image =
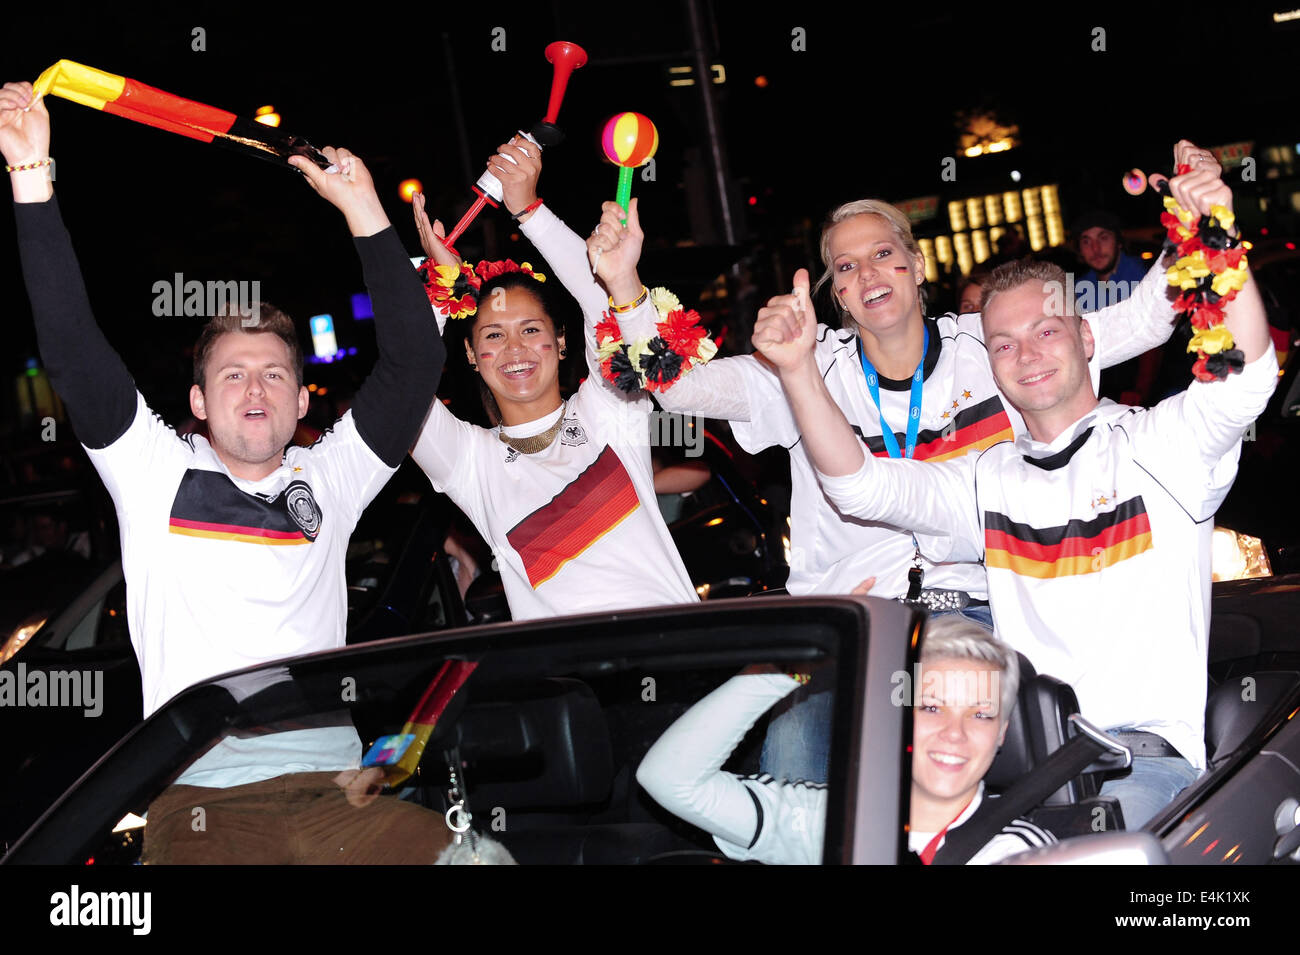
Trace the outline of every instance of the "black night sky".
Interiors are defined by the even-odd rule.
[[[654,182],[636,181],[650,246],[642,270],[652,283],[691,285],[745,257],[760,291],[774,291],[815,255],[816,228],[833,204],[858,197],[965,196],[1012,186],[1007,173],[1021,170],[1024,185],[1059,181],[1065,220],[1089,205],[1107,204],[1133,226],[1158,224],[1154,198],[1126,196],[1119,181],[1129,167],[1168,171],[1171,144],[1182,135],[1209,146],[1248,139],[1262,145],[1300,141],[1292,72],[1300,31],[1274,22],[1269,7],[1217,7],[1218,18],[1183,11],[1170,20],[1130,5],[1106,9],[1044,4],[1031,18],[972,4],[949,13],[927,5],[762,5],[699,1],[708,61],[726,67],[726,83],[714,87],[738,236],[736,250],[723,250],[699,89],[669,87],[669,67],[690,65],[692,44],[687,3],[536,3],[525,5],[342,5],[332,14],[309,4],[260,8],[62,15],[51,5],[5,13],[4,80],[31,79],[63,57],[247,116],[269,102],[284,116],[283,128],[319,145],[343,144],[366,159],[410,252],[420,251],[408,207],[396,194],[400,179],[421,178],[434,212],[454,223],[471,199],[469,186],[499,142],[542,117],[552,76],[541,50],[555,38],[582,43],[591,61],[573,76],[559,120],[569,139],[548,153],[539,193],[581,234],[597,219],[599,202],[613,195],[617,171],[602,161],[596,138],[606,117],[623,110],[641,111],[657,122],[661,138]],[[349,295],[360,289],[360,272],[341,216],[288,170],[60,100],[50,102],[58,196],[78,249],[99,320],[159,410],[179,409],[189,379],[180,356],[196,337],[197,319],[153,319],[153,283],[179,273],[198,279],[259,279],[263,294],[299,319],[324,311],[346,317]],[[35,349],[7,204],[0,223],[0,299],[6,331],[0,362],[10,382]],[[957,160],[957,183],[940,181],[942,161],[957,154],[957,112],[984,108],[1019,126],[1022,146],[1003,155]],[[501,212],[485,214],[460,247],[468,255],[527,257]],[[368,330],[343,320],[341,343],[367,345]],[[0,417],[13,429],[12,389],[6,387]],[[496,27],[504,28],[505,51],[492,50]],[[467,141],[458,136],[455,103],[460,102]],[[204,51],[193,50],[195,27],[204,30]],[[795,29],[803,29],[805,50],[793,50]]]

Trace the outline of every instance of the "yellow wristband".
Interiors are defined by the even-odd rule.
[[[647,300],[649,293],[648,288],[643,285],[642,293],[631,303],[623,306],[614,304],[612,297],[609,300],[609,304],[612,311],[616,313],[622,313],[630,311],[639,306]]]
[[[52,165],[53,161],[50,157],[36,161],[14,165],[6,165],[5,168],[6,173],[34,170]]]

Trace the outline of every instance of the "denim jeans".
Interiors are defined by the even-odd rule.
[[[1126,830],[1137,830],[1172,801],[1184,789],[1198,778],[1199,773],[1187,760],[1180,757],[1148,757],[1134,756],[1130,769],[1120,776],[1106,780],[1099,789],[1102,796],[1115,796],[1119,800]],[[1122,731],[1133,732],[1133,728],[1126,728]]]
[[[828,779],[830,736],[834,694],[829,690],[806,695],[802,689],[796,691],[777,708],[789,707],[770,721],[760,757],[760,769],[777,779],[796,780],[825,783]],[[992,631],[992,618],[989,606],[975,606],[932,616],[959,613]]]

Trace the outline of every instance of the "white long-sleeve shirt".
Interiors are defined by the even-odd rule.
[[[750,674],[733,677],[681,716],[649,750],[637,771],[637,780],[656,801],[680,818],[712,834],[720,850],[731,859],[778,864],[821,864],[823,851],[827,793],[826,784],[778,780],[766,774],[741,777],[720,768],[757,718],[799,685],[785,674]],[[1019,852],[1056,841],[1051,834],[1024,820],[1013,820],[976,853],[967,864],[991,864]],[[983,799],[983,783],[974,798],[948,829],[954,829],[972,817]],[[910,833],[908,847],[919,855],[936,833]]]
[[[434,402],[411,454],[437,490],[446,493],[472,521],[495,556],[514,620],[691,602],[699,600],[657,505],[650,452],[649,417],[654,407],[646,395],[627,396],[600,375],[594,330],[606,311],[607,299],[587,265],[585,243],[543,205],[523,224],[523,231],[545,256],[548,268],[580,304],[584,315],[584,346],[589,374],[575,395],[549,415],[522,425],[487,430],[457,419],[439,400]],[[537,454],[521,454],[498,439],[499,430],[518,438],[547,431],[562,414],[565,419],[557,440]],[[618,317],[627,341],[650,337],[658,316],[649,301]],[[440,330],[446,320],[438,313]]]
[[[728,419],[739,444],[752,454],[778,444],[789,449],[791,465],[791,567],[787,587],[791,593],[848,593],[867,577],[877,577],[872,595],[898,598],[908,590],[907,574],[915,552],[907,522],[895,527],[838,511],[820,489],[777,375],[756,356],[733,356],[696,367],[656,398],[665,410]],[[928,322],[931,346],[925,357],[920,429],[914,460],[932,462],[954,458],[1025,431],[1019,414],[1004,404],[993,380],[978,314],[946,315]],[[1125,361],[1165,342],[1172,331],[1173,316],[1163,269],[1156,265],[1128,300],[1088,316],[1097,343],[1092,368],[1095,388],[1101,369]],[[858,355],[859,340],[855,329],[835,329],[819,325],[816,359],[832,396],[873,455],[885,456],[879,413],[869,394]],[[966,591],[981,599],[988,593],[984,569],[976,562],[953,559],[923,563],[925,587]],[[909,411],[910,381],[894,382],[881,380],[882,412],[903,447]]]
[[[1213,516],[1235,479],[1242,433],[1264,408],[1277,382],[1277,361],[1271,346],[1266,354],[1223,382],[1193,382],[1186,391],[1145,410],[1104,401],[1047,445],[1025,435],[938,465],[867,457],[857,474],[820,479],[829,499],[845,513],[914,528],[922,551],[932,560],[984,561],[992,610],[997,635],[1029,658],[1037,670],[1072,684],[1085,717],[1105,728],[1132,726],[1163,736],[1197,768],[1204,768],[1205,673],[1211,585],[1210,542]]]

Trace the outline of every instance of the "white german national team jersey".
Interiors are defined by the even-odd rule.
[[[826,784],[778,780],[766,774],[741,777],[720,768],[758,718],[799,684],[786,674],[744,674],[728,680],[682,715],[650,749],[637,771],[637,780],[658,802],[680,818],[709,832],[720,850],[731,859],[778,864],[820,864],[822,860],[828,791]],[[967,864],[990,864],[1019,852],[1056,841],[1050,834],[1023,820],[1014,820],[984,846]],[[983,793],[982,781],[977,795],[950,828],[963,824],[979,807]],[[910,833],[909,848],[919,854],[935,834]]]
[[[658,399],[665,410],[730,419],[737,441],[751,454],[776,445],[789,448],[791,464],[791,569],[787,587],[791,593],[847,593],[868,577],[877,577],[872,595],[896,598],[906,593],[915,550],[906,520],[896,527],[843,515],[835,510],[819,487],[777,374],[757,356],[739,356],[714,361],[687,374]],[[930,342],[925,359],[921,415],[914,460],[938,463],[986,447],[1024,431],[1019,414],[1003,403],[992,377],[978,314],[949,315],[926,321]],[[1166,296],[1164,272],[1157,265],[1128,300],[1089,316],[1096,344],[1092,366],[1094,388],[1102,368],[1124,361],[1166,341],[1174,314]],[[879,412],[865,383],[856,330],[819,325],[816,357],[831,396],[873,455],[886,457]],[[923,559],[924,587],[965,591],[979,598],[986,595],[985,571],[978,564],[959,560],[939,564]],[[895,433],[899,449],[905,448],[911,381],[880,383],[884,417]]]
[[[1212,518],[1234,480],[1243,431],[1263,409],[1276,384],[1277,360],[1270,346],[1267,354],[1224,382],[1193,382],[1186,391],[1145,410],[1105,401],[1048,445],[1024,436],[937,466],[867,458],[856,475],[821,479],[829,497],[846,512],[911,525],[917,532],[923,552],[935,559],[985,561],[995,628],[1000,638],[1026,655],[1038,670],[1072,684],[1085,717],[1106,729],[1133,726],[1162,736],[1198,769],[1204,767],[1205,668],[1210,607]]]
[[[1009,822],[967,861],[967,865],[990,865],[1030,849],[1054,844],[1058,841],[1052,833],[1023,818],[1017,818]],[[947,834],[969,821],[981,805],[985,797],[984,784],[982,780],[971,802],[945,830],[943,835],[934,847],[935,853],[944,847]],[[909,850],[921,857],[937,833],[911,830],[909,834]]]
[[[142,674],[144,713],[147,717],[181,690],[219,674],[281,658],[344,646],[347,614],[345,556],[348,539],[363,509],[394,473],[361,439],[348,412],[310,448],[289,447],[278,470],[256,483],[231,476],[203,436],[180,437],[151,412],[140,395],[135,418],[125,433],[107,448],[86,450],[114,500],[119,521],[130,633]],[[296,771],[344,769],[358,765],[360,744],[354,728],[350,726],[311,731],[326,745],[306,748]],[[286,768],[265,765],[206,784],[232,785],[280,775]]]
[[[467,515],[493,550],[514,620],[691,602],[699,600],[658,508],[653,484],[649,416],[654,407],[646,395],[626,396],[599,374],[593,332],[608,304],[605,294],[592,278],[583,242],[543,205],[522,227],[546,258],[547,264],[583,308],[588,376],[576,394],[550,416],[504,430],[509,436],[524,437],[543,433],[564,415],[559,435],[545,451],[523,455],[500,440],[498,428],[484,429],[459,420],[436,400],[411,453],[436,489],[447,494]],[[618,318],[626,340],[647,337],[658,316],[649,301]]]

